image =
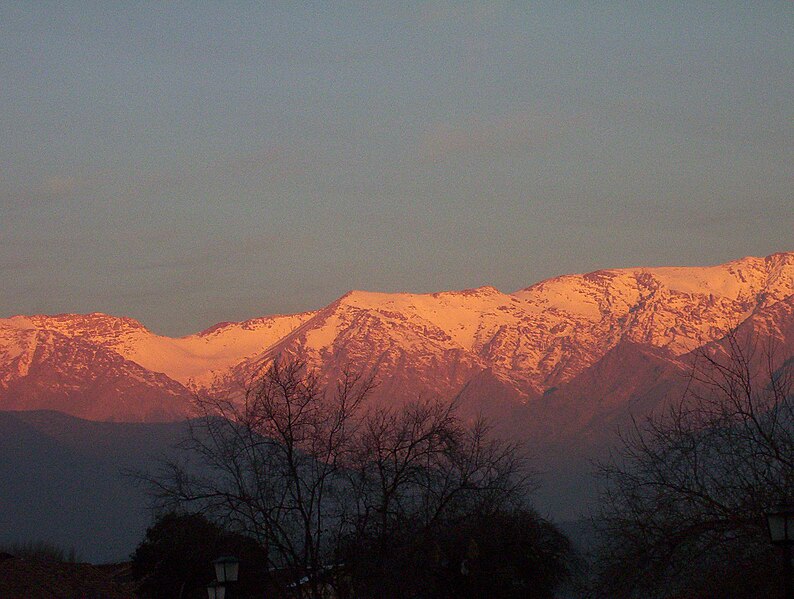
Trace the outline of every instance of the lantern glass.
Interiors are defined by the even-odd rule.
[[[222,584],[214,580],[207,588],[208,594],[208,599],[225,599],[226,593],[226,587]]]
[[[794,506],[790,505],[782,505],[767,513],[767,523],[771,542],[777,544],[789,544],[794,543]]]
[[[215,567],[216,577],[217,581],[221,583],[232,582],[236,582],[238,579],[239,567],[239,560],[235,557],[228,556],[216,559],[213,563]]]

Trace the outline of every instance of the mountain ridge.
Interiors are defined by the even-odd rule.
[[[550,278],[507,294],[491,286],[423,294],[350,291],[319,310],[215,324],[195,334],[173,338],[153,333],[135,319],[98,313],[18,316],[0,319],[0,409],[51,408],[98,419],[167,420],[185,412],[193,393],[231,393],[279,354],[300,358],[319,369],[330,382],[346,364],[376,372],[382,383],[377,392],[379,401],[396,401],[431,395],[451,398],[476,388],[487,394],[486,380],[504,389],[491,389],[520,405],[535,406],[541,397],[563,393],[578,396],[574,382],[623,343],[665,351],[674,362],[758,314],[765,314],[765,334],[781,336],[784,346],[791,342],[789,300],[794,292],[794,252],[779,252],[762,258],[748,257],[708,267],[642,267],[599,270]]]

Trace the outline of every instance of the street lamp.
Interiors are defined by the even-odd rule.
[[[207,588],[209,599],[226,599],[228,586],[238,580],[239,566],[239,561],[236,557],[228,556],[217,558],[213,563],[216,575],[216,579],[209,584]]]
[[[217,581],[221,583],[236,582],[238,578],[239,566],[239,559],[231,556],[224,556],[213,561],[215,569]]]
[[[794,545],[794,504],[782,504],[767,513],[767,524],[771,542],[783,548],[785,561],[784,570],[785,595],[786,599],[794,599],[794,583],[792,569],[792,545]]]

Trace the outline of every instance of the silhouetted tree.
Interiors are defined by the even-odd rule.
[[[423,400],[397,408],[377,408],[364,405],[373,381],[347,370],[330,389],[303,362],[275,362],[251,385],[243,400],[199,398],[200,418],[195,421],[184,447],[197,455],[200,469],[173,462],[153,481],[161,504],[202,511],[224,525],[251,535],[267,548],[269,567],[283,583],[281,594],[321,598],[330,580],[341,591],[353,558],[340,565],[344,549],[373,538],[385,549],[391,536],[406,530],[425,534],[441,524],[473,514],[488,514],[515,508],[525,500],[530,478],[518,445],[494,440],[482,421],[467,427],[456,414],[456,405]]]
[[[181,463],[169,463],[165,472],[153,480],[161,505],[202,511],[228,527],[253,536],[268,550],[268,564],[271,569],[289,572],[297,580],[323,569],[344,519],[342,513],[347,505],[343,487],[342,470],[351,464],[351,440],[362,403],[372,387],[372,381],[350,371],[344,373],[332,390],[324,386],[316,373],[299,361],[275,362],[253,381],[242,399],[199,396],[195,399],[199,417],[193,420],[184,447],[199,463],[199,468],[190,469]],[[322,596],[324,584],[310,575],[303,589],[298,589],[284,576],[282,594]]]
[[[355,544],[347,548],[352,597],[392,599],[418,597],[445,599],[487,598],[500,599],[550,599],[569,576],[574,557],[569,541],[558,529],[530,510],[516,508],[486,513],[461,514],[454,518],[439,520],[426,527],[417,522],[405,522],[401,527],[382,537],[358,538]]]
[[[767,539],[764,514],[772,505],[794,500],[794,403],[791,384],[794,361],[789,355],[775,359],[775,351],[759,351],[752,339],[741,338],[731,331],[720,344],[713,344],[697,354],[688,393],[662,416],[652,417],[623,436],[621,452],[601,468],[606,485],[600,522],[604,541],[597,564],[598,579],[594,596],[615,597],[718,597],[777,597],[781,560]]]
[[[5,553],[18,557],[39,559],[67,563],[77,563],[82,561],[79,555],[74,547],[67,549],[48,542],[39,540],[35,541],[4,543],[0,544],[0,553]]]

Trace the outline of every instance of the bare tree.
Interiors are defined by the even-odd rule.
[[[480,419],[466,427],[456,415],[456,404],[437,401],[419,401],[397,409],[378,409],[367,415],[357,439],[357,467],[350,472],[360,504],[358,525],[370,532],[387,533],[394,524],[408,520],[418,520],[426,526],[461,511],[492,511],[524,501],[530,488],[531,476],[519,444],[491,438],[487,423]]]
[[[153,481],[160,506],[202,512],[232,528],[252,535],[267,548],[271,570],[288,569],[297,579],[322,569],[345,520],[342,470],[350,466],[358,412],[373,385],[372,380],[346,369],[331,392],[321,384],[317,374],[298,361],[282,363],[275,360],[250,386],[241,402],[217,397],[196,397],[198,418],[193,420],[183,447],[197,464],[171,462]],[[321,597],[320,583],[311,578],[299,593],[314,597]]]
[[[467,426],[455,415],[456,405],[433,401],[419,401],[399,409],[379,409],[367,415],[357,440],[357,465],[349,473],[357,504],[348,534],[341,539],[340,549],[354,596],[386,598],[425,596],[457,597],[460,593],[439,589],[438,577],[449,578],[449,556],[441,560],[441,540],[449,536],[465,522],[472,524],[498,515],[523,525],[531,520],[533,525],[542,521],[534,516],[521,517],[533,481],[519,444],[492,438],[487,424],[480,419]],[[542,554],[551,547],[536,547],[537,554]],[[501,531],[492,531],[493,537],[500,537]]]
[[[794,500],[794,400],[792,396],[792,357],[777,357],[771,346],[760,349],[752,338],[742,338],[733,330],[719,343],[696,353],[688,392],[661,415],[651,417],[622,435],[621,451],[600,468],[606,484],[599,521],[604,540],[598,564],[600,597],[774,597],[776,592],[774,569],[779,561],[767,539],[764,512],[773,505]]]
[[[428,529],[441,520],[470,511],[491,512],[524,500],[530,478],[517,445],[491,439],[484,421],[467,427],[455,413],[456,406],[438,401],[419,401],[399,407],[381,408],[364,405],[374,380],[346,369],[330,390],[304,362],[274,362],[249,388],[242,400],[197,397],[198,419],[194,420],[184,446],[193,462],[171,462],[153,481],[160,506],[201,512],[235,530],[254,536],[266,547],[271,570],[286,572],[282,593],[315,598],[323,596],[329,566],[337,565],[344,551],[363,538],[386,539],[388,533],[408,523]]]

